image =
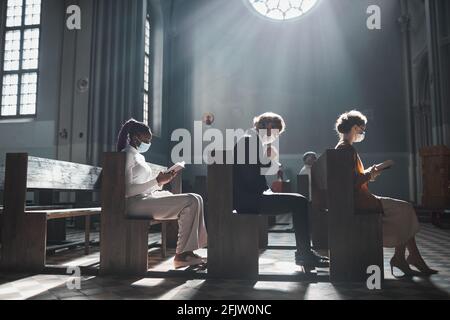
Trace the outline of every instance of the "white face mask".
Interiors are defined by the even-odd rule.
[[[137,147],[138,152],[141,153],[145,153],[150,149],[151,145],[151,143],[147,143],[141,142],[139,146],[140,147]]]
[[[359,143],[363,142],[365,138],[365,132],[361,134],[361,133],[356,134],[356,137],[354,142]]]
[[[264,133],[262,136],[260,136],[262,144],[264,145],[268,145],[273,143],[277,140],[277,136],[272,134],[273,135],[269,136],[268,135]]]

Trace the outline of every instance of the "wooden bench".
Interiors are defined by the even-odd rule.
[[[103,275],[113,275],[117,274],[134,275],[146,275],[148,268],[148,232],[149,224],[162,223],[162,246],[163,256],[165,256],[165,249],[167,244],[166,235],[170,233],[172,246],[176,243],[177,229],[177,220],[170,221],[152,221],[152,219],[138,219],[128,217],[126,211],[125,184],[125,170],[126,154],[122,152],[109,152],[104,154],[103,159],[102,188],[101,192],[102,204],[102,212],[100,238],[100,273]],[[180,173],[171,183],[171,191],[175,194],[181,193],[181,184],[182,178]],[[154,174],[167,170],[167,168],[149,163]],[[171,233],[166,229],[171,228]]]
[[[335,282],[353,282],[366,281],[368,277],[367,268],[373,265],[378,265],[384,278],[382,227],[382,212],[356,210],[354,203],[354,162],[352,152],[348,150],[327,150],[312,167],[312,192],[313,206],[322,213],[321,219],[326,217],[328,224],[328,243],[330,259],[330,281]]]
[[[238,213],[233,210],[233,164],[213,164],[208,166],[208,214],[207,218],[208,222],[208,276],[215,278],[256,279],[259,273],[259,267],[258,263],[259,257],[260,239],[265,238],[260,235],[261,225],[267,224],[267,216],[261,216],[249,213]],[[216,159],[225,159],[228,152],[232,153],[232,151],[216,151],[215,156]]]
[[[46,206],[36,205],[29,205],[31,206],[26,206],[25,210],[28,211],[49,210],[64,209],[68,208],[66,206],[58,205],[50,205]],[[4,207],[0,205],[0,249],[1,247],[1,243],[2,239],[1,234],[2,227],[3,215]],[[2,186],[0,186],[0,191],[2,187],[3,189],[3,179],[4,175],[0,174],[2,181]],[[47,240],[49,236],[49,230],[47,230]],[[4,170],[4,166],[3,168],[0,164],[0,170]]]
[[[2,225],[2,258],[0,265],[3,270],[26,271],[40,271],[45,268],[46,250],[47,221],[57,219],[63,219],[68,217],[83,216],[86,220],[85,252],[89,252],[89,216],[100,214],[101,208],[61,209],[35,208],[31,210],[26,209],[25,204],[27,190],[62,190],[66,191],[85,190],[93,191],[101,170],[95,167],[54,160],[32,157],[25,153],[18,154],[7,154],[4,173],[4,180],[0,176],[0,185],[4,181],[4,186],[0,186],[4,191],[4,209]]]
[[[314,249],[319,250],[328,250],[328,224],[327,193],[323,183],[324,179],[322,173],[326,173],[326,167],[324,167],[325,162],[321,162],[311,169],[311,196],[310,216],[309,223],[310,221],[311,241]],[[305,175],[298,175],[298,181],[299,187],[309,194],[309,176]]]
[[[309,199],[310,194],[309,185],[309,176],[307,175],[297,175],[297,192],[302,195]]]
[[[309,213],[309,220],[311,239],[313,248],[317,250],[328,250],[328,220],[325,207],[322,203],[326,203],[326,191],[325,193],[318,188],[314,188],[313,185],[318,183],[311,182],[311,196],[310,198],[309,175],[297,175],[297,188],[299,193],[310,199]],[[314,175],[317,176],[318,172]],[[315,205],[319,203],[319,206]]]
[[[89,254],[90,242],[90,236],[91,216],[100,215],[101,207],[83,208],[68,208],[57,205],[25,207],[25,199],[26,191],[48,191],[52,190],[63,191],[93,191],[99,188],[98,181],[102,168],[67,162],[34,157],[30,157],[26,154],[8,154],[5,167],[0,169],[0,190],[4,190],[5,209],[0,210],[0,224],[0,234],[2,241],[2,261],[0,265],[3,269],[11,269],[28,271],[41,271],[45,266],[45,251],[54,247],[71,247],[66,243],[60,246],[53,246],[47,249],[47,225],[49,221],[77,217],[84,217],[85,239],[85,255]],[[169,222],[151,220],[150,225],[161,224],[161,256],[166,257],[166,247],[176,241],[170,236],[177,232]]]

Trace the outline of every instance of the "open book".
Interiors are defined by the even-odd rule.
[[[389,169],[395,164],[393,160],[388,160],[380,164],[378,164],[375,166],[377,169],[377,170],[381,171]]]
[[[183,161],[184,162],[180,162],[175,164],[170,168],[165,172],[172,172],[172,170],[175,174],[176,173],[184,169],[185,167],[185,162]]]

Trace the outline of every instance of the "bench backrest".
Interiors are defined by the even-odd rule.
[[[148,244],[148,223],[150,219],[144,219],[142,222],[135,219],[128,219],[126,211],[125,175],[126,153],[122,152],[108,152],[103,154],[102,173],[102,184],[101,193],[102,213],[100,233],[100,270],[102,274],[119,273],[123,273],[144,274],[147,270]],[[167,168],[159,165],[150,164],[154,175],[167,170]]]
[[[258,243],[259,218],[253,214],[245,214],[248,212],[233,213],[233,164],[225,164],[227,159],[233,159],[233,150],[215,150],[210,155],[216,163],[208,165],[207,182],[207,188],[208,200],[207,207],[208,245],[208,274],[219,277],[251,277],[258,273],[258,258],[259,254]]]
[[[115,206],[120,203],[125,201],[125,175],[126,153],[122,152],[106,152],[103,156],[103,161],[102,165],[103,169],[102,174],[102,204],[106,206],[110,205]],[[150,163],[146,163],[151,167],[153,175],[156,176],[161,172],[165,172],[168,167]]]
[[[327,211],[332,207],[342,207],[351,204],[351,211],[346,210],[345,213],[350,215],[357,214],[380,214],[382,213],[371,210],[354,209],[354,179],[355,165],[352,151],[348,150],[336,150],[332,149],[325,152],[312,167],[312,197],[313,207],[320,209],[322,211]]]
[[[313,165],[311,171],[311,199],[313,207],[314,208],[320,211],[325,211],[328,209],[327,190],[327,151],[319,157],[319,158]]]
[[[353,154],[351,150],[327,150],[319,159],[313,167],[312,175],[313,183],[313,206],[328,209],[328,235],[331,265],[330,274],[332,281],[351,280],[362,280],[367,278],[366,269],[373,264],[383,267],[382,230],[381,212],[377,214],[356,210],[354,200],[354,165]]]
[[[307,175],[297,175],[297,192],[302,195],[306,197],[308,199],[310,198],[309,181],[309,176]]]
[[[321,155],[312,168],[312,199],[313,207],[323,212],[326,211],[330,213],[334,212],[334,216],[338,215],[341,222],[343,216],[351,216],[357,213],[354,207],[354,164],[352,151],[348,150],[338,150],[330,149]]]
[[[87,165],[62,161],[29,156],[24,152],[19,154],[7,154],[5,165],[0,166],[0,190],[4,190],[5,172],[13,167],[24,171],[26,178],[26,188],[29,190],[47,190],[45,189],[60,190],[89,191],[98,189],[97,183],[101,172],[101,168]]]

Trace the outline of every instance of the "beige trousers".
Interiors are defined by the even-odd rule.
[[[203,200],[201,196],[196,194],[173,194],[167,191],[157,191],[149,195],[140,195],[133,197],[127,199],[127,212],[128,216],[138,218],[145,218],[159,220],[165,220],[178,219],[178,224],[179,228],[176,252],[178,254],[189,251],[193,251],[207,246],[207,233],[204,219]]]

